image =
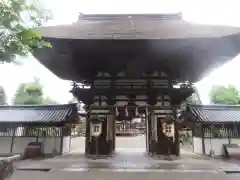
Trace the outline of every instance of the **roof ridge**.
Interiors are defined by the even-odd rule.
[[[190,104],[190,103],[187,105],[193,108],[196,107],[194,108],[199,108],[197,107],[202,108],[240,108],[240,105],[233,105],[219,104],[212,104],[214,105],[210,104],[206,105],[201,104],[197,105],[199,104]]]
[[[35,110],[39,109],[52,108],[52,109],[61,108],[71,108],[76,107],[77,103],[73,103],[69,104],[56,104],[40,105],[2,105],[0,106],[0,110],[11,109],[37,109]]]
[[[182,13],[178,12],[179,13],[136,13],[118,14],[87,14],[79,13],[79,20],[98,20],[109,19],[128,18],[126,19],[130,18],[135,17],[158,19],[177,20],[182,20]]]

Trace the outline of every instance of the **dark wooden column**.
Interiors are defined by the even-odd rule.
[[[146,131],[145,129],[146,133],[146,151],[149,155],[149,115],[148,110],[146,107],[145,117],[145,121]]]
[[[108,121],[110,121],[109,124],[109,135],[112,137],[109,143],[111,143],[111,155],[115,154],[115,150],[116,136],[116,108],[115,110],[114,105],[116,105],[116,101],[115,88],[116,73],[115,72],[111,72],[111,79],[110,86],[107,98],[108,100],[108,102],[107,102],[110,107],[111,113],[110,111],[110,115]]]
[[[173,153],[177,155],[175,156],[180,156],[180,143],[179,132],[178,130],[176,121],[178,117],[177,116],[177,111],[176,107],[173,107],[173,111],[174,123],[174,130],[175,142],[175,146],[174,151]]]
[[[150,113],[149,121],[150,133],[149,132],[150,139],[149,144],[150,142],[149,146],[150,152],[151,155],[155,155],[159,153],[157,153],[158,149],[157,134],[157,125],[156,116],[152,110]]]
[[[203,124],[200,124],[201,132],[202,146],[202,151],[204,155],[206,154],[205,147],[205,136],[204,131]]]
[[[90,115],[89,108],[87,108],[86,122],[86,126],[85,139],[85,154],[87,157],[90,153],[90,145],[89,147],[90,141]]]
[[[112,127],[113,129],[112,134],[113,132],[113,154],[115,154],[116,146],[116,115],[115,111],[114,111]]]
[[[108,115],[107,120],[107,141],[109,149],[109,156],[112,156],[114,154],[115,150],[115,116],[113,114],[109,114],[111,115]]]

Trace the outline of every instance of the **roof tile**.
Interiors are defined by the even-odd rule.
[[[200,118],[198,119],[203,122],[215,122],[219,123],[226,122],[240,122],[240,106],[226,105],[189,105],[189,108],[192,113],[196,116]]]
[[[39,122],[43,123],[50,122],[58,122],[67,121],[68,117],[72,116],[77,115],[77,111],[76,104],[65,104],[61,105],[45,105],[47,106],[40,105],[28,106],[30,105],[20,106],[0,106],[0,123],[4,123],[9,122],[18,123],[33,122],[31,123]]]

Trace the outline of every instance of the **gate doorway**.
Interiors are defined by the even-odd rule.
[[[191,127],[187,126],[183,126],[180,130],[179,128],[179,133],[180,141],[179,139],[180,147],[180,155],[183,156],[187,155],[189,153],[193,153],[194,149],[193,144],[193,132]]]
[[[129,120],[116,121],[116,147],[115,151],[117,154],[122,153],[139,153],[144,154],[146,151],[147,144],[146,139],[146,122],[144,114],[143,116],[139,116],[138,118],[134,118],[129,121]]]
[[[80,121],[78,124],[74,124],[71,129],[71,139],[70,152],[73,153],[84,154],[85,152],[85,147],[86,131],[86,118],[81,116]]]

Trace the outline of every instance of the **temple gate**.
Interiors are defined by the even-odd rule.
[[[99,72],[92,80],[92,84],[88,84],[88,87],[74,83],[72,91],[71,91],[75,97],[86,105],[87,117],[86,144],[85,148],[86,155],[107,155],[111,156],[115,151],[115,120],[130,120],[140,115],[138,114],[144,114],[147,123],[146,138],[147,145],[146,149],[149,154],[154,155],[168,154],[171,155],[179,155],[179,139],[178,132],[176,129],[177,110],[180,106],[181,102],[191,95],[193,91],[191,84],[186,84],[175,87],[172,85],[178,83],[163,71],[141,72],[141,76],[129,77],[126,70],[113,75],[106,72]],[[93,138],[91,134],[91,118],[97,118],[101,119],[102,127],[102,132],[99,138]]]
[[[240,29],[231,27],[192,24],[183,20],[181,14],[80,14],[78,22],[68,25],[61,25],[49,27],[43,27],[38,29],[44,39],[51,43],[52,48],[39,49],[33,54],[40,62],[60,78],[74,81],[72,92],[75,97],[86,105],[87,117],[86,144],[86,154],[111,155],[115,152],[115,120],[130,120],[140,114],[145,114],[147,125],[146,140],[148,153],[153,155],[166,154],[179,155],[179,138],[177,129],[178,115],[181,103],[194,92],[192,84],[200,80],[209,72],[218,66],[237,56],[240,51]],[[77,85],[78,82],[85,85]]]

